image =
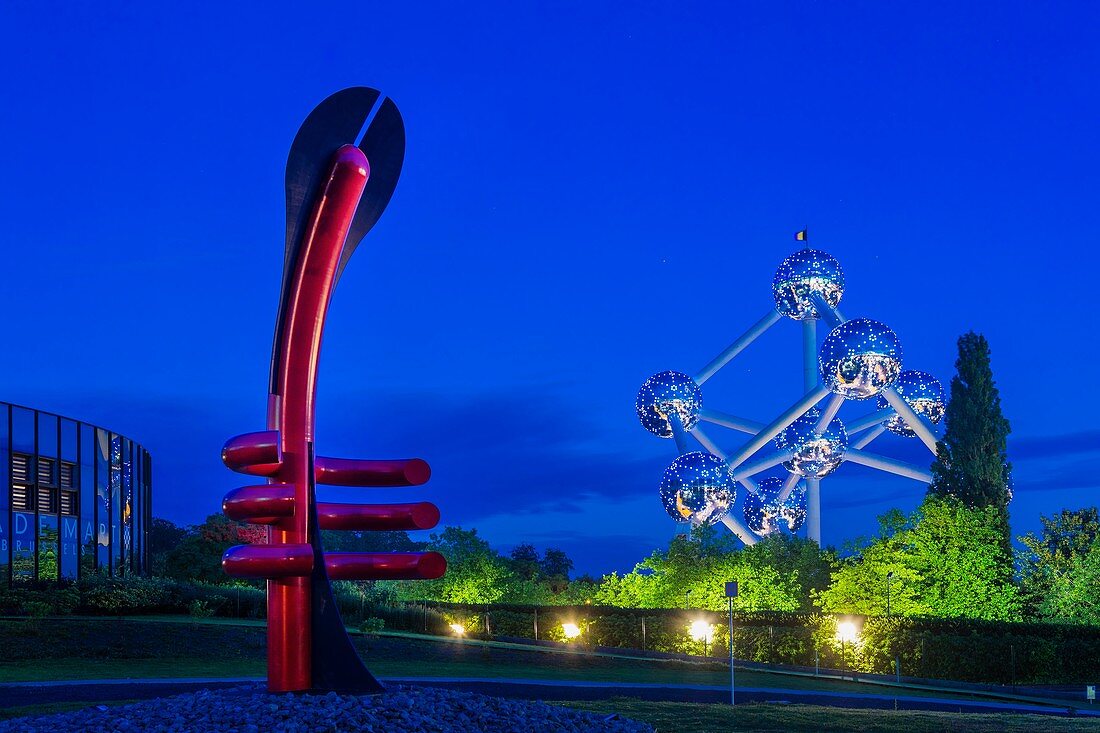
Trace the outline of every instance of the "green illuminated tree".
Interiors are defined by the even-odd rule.
[[[1001,515],[996,507],[971,508],[952,498],[928,497],[917,512],[908,517],[895,510],[880,518],[880,535],[864,543],[857,554],[844,560],[833,574],[831,585],[817,596],[823,610],[835,613],[886,614],[888,587],[891,612],[900,615],[926,615],[997,620],[1017,620],[1020,616],[1020,604],[1017,590],[1002,569],[1012,561],[1001,541]]]
[[[832,554],[819,549],[815,543],[793,537],[775,536],[767,538],[749,547],[739,548],[731,535],[711,527],[698,527],[688,535],[676,535],[666,550],[657,551],[626,575],[612,574],[604,577],[593,602],[624,607],[667,608],[689,607],[721,610],[726,607],[725,582],[735,580],[739,582],[739,594],[734,607],[740,610],[810,610],[811,591],[825,589],[832,566]]]
[[[493,549],[487,541],[477,536],[477,529],[465,530],[459,527],[446,527],[442,533],[432,535],[427,548],[441,553],[449,563],[443,578],[425,581],[394,581],[392,586],[399,600],[434,600],[446,602],[476,604],[487,604],[501,601],[515,578],[506,559]]]
[[[930,496],[944,498],[953,497],[972,509],[994,508],[1000,517],[1001,541],[1006,552],[1010,549],[1007,506],[1011,498],[1011,466],[1007,458],[1007,437],[1011,429],[1001,410],[1000,397],[991,370],[989,345],[984,336],[970,331],[958,339],[957,375],[951,380],[949,401],[946,407],[944,436],[937,446],[937,457],[932,466],[932,481],[928,492]]]
[[[1097,572],[1100,568],[1100,513],[1095,507],[1072,511],[1064,509],[1054,517],[1041,517],[1042,531],[1039,536],[1031,533],[1019,538],[1026,550],[1020,555],[1021,589],[1028,615],[1033,618],[1073,622],[1100,623],[1100,611],[1095,604],[1100,595],[1100,576]]]

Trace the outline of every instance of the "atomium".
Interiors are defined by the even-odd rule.
[[[847,320],[837,307],[845,293],[845,277],[838,261],[820,250],[803,249],[787,257],[776,270],[772,284],[774,306],[693,375],[667,371],[650,377],[638,392],[636,406],[639,419],[647,430],[663,438],[674,437],[681,456],[665,472],[659,491],[666,510],[675,520],[712,523],[718,519],[747,544],[775,532],[805,529],[807,538],[821,542],[821,481],[846,461],[927,484],[932,479],[926,468],[866,449],[871,442],[889,430],[904,435],[914,435],[934,454],[937,439],[930,426],[942,422],[945,401],[942,386],[932,377],[921,372],[902,372],[903,351],[895,333],[883,323],[865,318]],[[800,322],[802,351],[802,394],[770,421],[713,409],[702,410],[702,386],[775,324],[791,320]],[[846,402],[877,398],[880,412],[837,419]],[[704,422],[750,435],[729,448],[720,446]],[[747,487],[740,511],[733,511],[736,481]],[[760,478],[759,474],[781,465],[787,472],[786,478]],[[689,452],[688,436],[698,442],[706,452]],[[903,415],[882,416],[886,406],[892,406]],[[819,322],[832,328],[820,341]],[[774,452],[761,452],[769,444],[779,449]],[[805,242],[805,230],[795,238]]]
[[[934,377],[924,372],[913,370],[906,370],[901,373],[893,386],[900,396],[917,414],[922,416],[934,425],[938,425],[944,417],[946,402],[946,395],[942,384]],[[904,437],[916,437],[915,433],[900,415],[895,414],[883,423],[884,427],[891,432]],[[877,402],[878,409],[886,409],[891,406],[884,397],[880,396]]]
[[[673,438],[673,432],[669,420],[669,414],[676,413],[685,431],[690,431],[698,423],[700,411],[702,407],[702,392],[695,380],[685,374],[674,371],[665,371],[649,377],[639,389],[636,400],[636,411],[641,424],[652,433],[663,438]]]
[[[725,462],[709,453],[696,451],[680,455],[665,471],[659,490],[661,499],[667,513],[675,520],[695,524],[713,524],[729,511],[735,500],[736,488]]]
[[[782,465],[790,472],[809,478],[821,478],[829,474],[840,465],[848,445],[848,437],[842,422],[837,418],[833,418],[823,431],[818,433],[816,429],[822,413],[816,408],[812,408],[778,434],[774,442],[778,449],[789,451],[792,457]]]
[[[817,319],[819,315],[812,298],[815,294],[820,297],[831,307],[835,308],[841,300],[845,285],[844,276],[838,261],[826,252],[810,249],[804,249],[789,256],[780,264],[773,278],[772,291],[777,310],[780,314],[796,320]]]
[[[889,327],[877,321],[865,318],[859,318],[842,323],[832,330],[825,339],[819,351],[819,367],[821,379],[827,388],[834,393],[849,399],[866,399],[876,395],[896,381],[901,371],[902,351],[899,339]]]
[[[801,529],[806,519],[806,492],[803,484],[796,485],[785,500],[781,502],[779,498],[784,483],[780,478],[768,477],[758,481],[758,493],[746,493],[742,513],[747,527],[756,534],[762,537],[772,535],[781,531],[784,523],[788,532],[795,533]]]
[[[766,536],[773,534],[780,529],[777,521],[780,513],[780,507],[778,499],[783,483],[781,479],[771,477],[762,479],[758,483],[758,492],[746,492],[742,513],[747,527],[757,535]]]
[[[780,508],[780,516],[787,524],[790,533],[796,533],[804,526],[807,516],[807,496],[805,487],[800,485],[790,495]]]

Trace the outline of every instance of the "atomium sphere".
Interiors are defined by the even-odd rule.
[[[817,408],[812,408],[778,434],[774,441],[779,450],[788,450],[792,457],[782,464],[790,472],[809,478],[821,478],[829,474],[840,465],[848,445],[848,437],[842,422],[837,418],[833,418],[820,436],[816,432],[816,427],[821,415]]]
[[[661,500],[668,514],[677,521],[698,524],[714,524],[730,509],[735,500],[736,489],[727,464],[712,454],[701,452],[689,452],[680,456],[665,470],[659,489]]]
[[[772,289],[777,311],[781,314],[796,320],[814,319],[820,317],[810,296],[817,294],[827,303],[835,308],[840,302],[845,286],[844,276],[838,261],[830,255],[819,250],[805,249],[788,256],[779,266],[773,279]]]
[[[746,496],[743,508],[743,515],[747,529],[760,536],[772,535],[780,530],[778,520],[781,508],[778,503],[778,496],[781,490],[783,481],[777,478],[762,478],[758,483],[759,493],[755,494],[750,491]]]
[[[697,423],[702,405],[702,393],[698,384],[688,375],[674,371],[665,371],[652,376],[645,381],[639,390],[636,400],[636,411],[641,424],[649,431],[662,438],[670,438],[674,435],[668,417],[675,410],[685,431],[691,430]]]
[[[780,508],[780,516],[785,521],[790,532],[794,533],[798,531],[804,526],[807,515],[807,494],[804,486],[800,484],[789,496]]]
[[[834,393],[850,399],[866,399],[876,395],[896,380],[901,372],[902,352],[900,341],[892,330],[880,322],[864,318],[859,318],[840,324],[830,332],[823,342],[819,354],[819,369],[822,382]]]
[[[942,384],[934,377],[924,372],[913,370],[902,371],[893,386],[900,396],[917,414],[922,416],[935,425],[941,422],[945,414],[946,395]],[[887,430],[904,437],[915,437],[915,433],[900,415],[895,414],[884,423]],[[885,409],[891,407],[885,397],[880,395],[877,402],[878,409]]]

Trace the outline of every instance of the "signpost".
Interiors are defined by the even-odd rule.
[[[1096,697],[1096,685],[1087,685],[1086,688],[1086,697],[1088,701],[1092,704]]]
[[[733,599],[738,595],[738,585],[737,581],[730,581],[725,583],[725,591],[728,602],[729,613],[728,620],[729,653],[730,675],[730,702],[731,706],[735,706],[735,676],[733,646],[733,626],[732,605]]]

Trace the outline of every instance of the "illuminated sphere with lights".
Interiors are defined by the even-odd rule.
[[[758,535],[765,536],[773,534],[780,529],[777,521],[780,511],[778,496],[781,490],[783,482],[779,478],[770,477],[761,479],[758,483],[759,492],[755,494],[751,492],[747,492],[743,507],[743,515],[745,523],[749,530]]]
[[[673,434],[668,415],[673,413],[677,414],[685,430],[690,430],[697,424],[702,406],[702,393],[698,384],[688,375],[674,371],[665,371],[649,377],[639,389],[636,400],[636,411],[641,424],[652,433],[663,438],[672,438]]]
[[[800,484],[788,497],[779,510],[780,517],[786,522],[790,533],[798,532],[804,525],[807,517],[807,494],[804,486]]]
[[[829,474],[840,465],[848,445],[848,436],[842,422],[837,418],[833,418],[820,435],[815,431],[821,415],[817,408],[812,408],[779,433],[774,441],[778,449],[789,451],[791,458],[782,464],[788,471],[809,478],[821,478]]]
[[[919,415],[925,418],[934,425],[938,425],[942,420],[945,412],[946,396],[943,386],[936,378],[924,372],[913,370],[902,371],[893,387],[905,402]],[[884,423],[887,430],[903,437],[916,437],[915,433],[900,415],[895,414]],[[877,404],[879,410],[891,407],[885,398],[880,395]]]
[[[816,294],[832,307],[836,307],[840,302],[845,286],[844,276],[838,261],[830,255],[818,250],[804,249],[789,256],[782,262],[774,275],[772,289],[777,311],[781,314],[796,320],[814,319],[820,317],[810,296]]]
[[[832,392],[849,399],[864,399],[873,397],[897,380],[902,368],[902,351],[899,339],[891,329],[880,322],[865,318],[859,318],[842,323],[832,330],[824,340],[819,353],[819,368],[822,381]]]
[[[677,521],[698,524],[712,524],[719,520],[733,505],[735,498],[735,486],[726,463],[712,454],[697,451],[682,454],[665,470],[659,489],[662,502],[668,514]]]

